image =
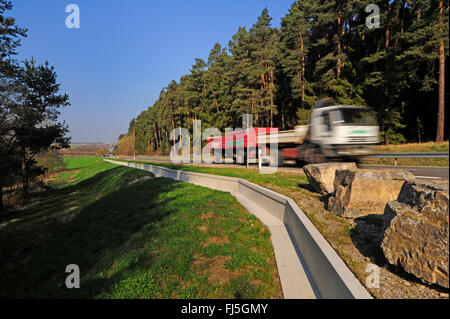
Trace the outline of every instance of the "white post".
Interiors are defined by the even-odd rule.
[[[249,165],[249,155],[248,140],[248,134],[247,137],[247,145],[246,160],[246,166],[248,169]]]
[[[258,166],[260,170],[262,167],[262,149],[258,147]]]

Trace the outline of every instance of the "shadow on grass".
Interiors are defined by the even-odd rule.
[[[43,212],[47,213],[46,209],[53,207],[57,207],[59,209],[63,206],[67,196],[74,192],[85,190],[99,185],[101,181],[108,178],[121,170],[121,167],[116,167],[111,169],[98,173],[91,178],[87,179],[75,184],[71,184],[65,187],[57,188],[47,185],[43,187],[43,191],[39,192],[32,192],[30,195],[30,202],[28,206],[23,209],[15,210],[2,214],[0,214],[0,223],[8,222],[14,219],[20,219],[20,221],[29,221],[28,216],[33,216],[30,218],[39,218],[40,216],[39,212]],[[65,170],[63,173],[79,171],[79,167],[71,170]]]
[[[165,205],[167,201],[160,198],[160,194],[168,192],[178,187],[180,182],[160,178],[129,185],[132,180],[149,174],[119,166],[99,173],[88,179],[65,188],[48,190],[40,197],[44,204],[24,212],[13,214],[20,220],[0,229],[0,241],[2,245],[0,252],[0,269],[2,276],[0,283],[0,298],[91,298],[110,288],[120,278],[120,271],[107,280],[83,277],[92,271],[104,269],[113,262],[113,257],[132,249],[127,243],[138,233],[145,228],[146,241],[158,236],[157,222],[174,212]],[[64,283],[68,275],[65,270],[68,264],[78,264],[84,289],[67,289]],[[124,267],[121,272],[126,272],[128,267]]]
[[[315,189],[312,187],[310,183],[298,183],[297,185],[298,187],[313,193],[316,193]]]
[[[350,230],[350,237],[353,243],[363,256],[369,258],[372,263],[382,267],[386,264],[386,260],[381,249],[381,244],[383,237],[384,230],[383,230],[385,221],[383,215],[374,215],[376,214],[359,217],[354,219],[355,227]]]
[[[323,195],[317,192],[309,182],[305,183],[298,183],[297,186],[302,189],[312,193],[316,198],[322,202],[324,209],[329,210],[328,204],[329,202],[330,197],[334,196],[333,195],[332,193],[326,194]]]
[[[324,209],[328,210],[327,211],[331,210],[329,208],[329,200],[332,196],[333,198],[333,194],[327,194],[323,195],[319,195],[319,200],[323,203],[324,207]]]

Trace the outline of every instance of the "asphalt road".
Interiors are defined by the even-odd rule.
[[[415,167],[409,166],[403,167],[405,166],[392,166],[370,165],[360,165],[361,168],[378,169],[403,169],[409,171],[414,174],[416,178],[425,179],[445,180],[449,180],[449,167],[431,167],[419,166]]]
[[[449,167],[436,167],[414,166],[398,166],[376,165],[368,165],[362,164],[357,166],[359,168],[372,169],[397,169],[410,171],[415,177],[419,179],[438,180],[449,180]],[[284,171],[301,170],[301,168],[292,166],[285,166],[278,169]]]
[[[397,166],[375,165],[368,165],[362,164],[358,166],[359,168],[378,169],[401,169],[409,171],[414,174],[416,178],[422,179],[437,180],[449,180],[449,167],[437,167],[415,166]],[[147,161],[160,162],[171,162],[169,156],[149,156],[147,157],[139,158],[139,160]],[[302,169],[298,167],[289,164],[278,169],[281,171],[302,171]],[[222,166],[226,167],[232,164],[197,164],[200,165],[207,165]],[[252,167],[256,167],[256,165],[252,165]]]

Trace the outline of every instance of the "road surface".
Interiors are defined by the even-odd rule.
[[[432,167],[418,166],[414,167],[410,166],[402,167],[404,166],[393,166],[371,165],[367,165],[361,164],[359,168],[380,169],[403,169],[409,171],[414,174],[416,178],[425,179],[436,179],[449,180],[449,167]]]

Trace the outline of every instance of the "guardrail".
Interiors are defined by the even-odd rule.
[[[397,159],[400,158],[449,158],[449,153],[447,152],[406,152],[402,153],[381,153],[370,155],[365,156],[363,157],[370,158],[394,158],[394,165],[397,166]]]
[[[401,153],[381,153],[366,155],[363,157],[374,158],[449,158],[449,152],[403,152]],[[167,156],[157,156],[138,155],[134,156],[122,156],[120,157],[130,159],[137,158],[167,158]],[[189,156],[183,156],[189,158],[191,158],[190,154]],[[182,155],[178,157],[183,157]]]
[[[394,166],[398,166],[397,165],[398,158],[449,158],[449,152],[403,152],[401,153],[381,153],[368,155],[364,155],[363,158],[394,158]],[[138,155],[134,156],[128,156],[112,157],[112,159],[117,158],[117,159],[132,160],[139,160],[152,159],[158,161],[158,159],[166,159],[168,156],[153,156]],[[188,155],[183,158],[187,158],[192,159]]]
[[[205,187],[228,192],[235,196],[239,202],[264,223],[270,229],[280,280],[285,298],[348,298],[371,299],[372,297],[326,240],[294,201],[288,197],[240,178],[229,177],[170,169],[155,165],[104,159],[115,164],[151,171],[157,177],[164,177],[191,183]]]

